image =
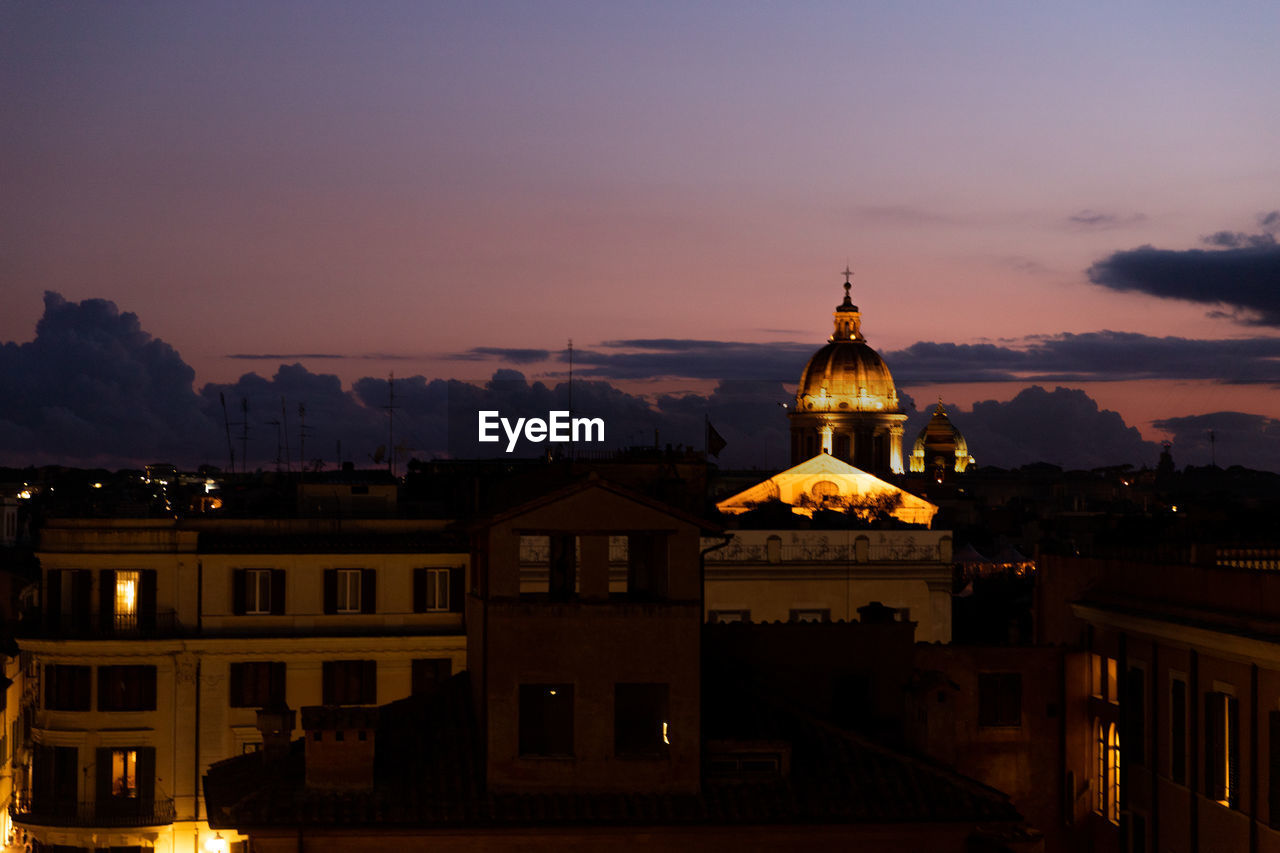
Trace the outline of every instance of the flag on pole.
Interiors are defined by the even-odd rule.
[[[711,423],[708,418],[706,421],[706,434],[705,445],[707,454],[718,458],[719,454],[725,447],[727,443],[723,437],[719,434]]]

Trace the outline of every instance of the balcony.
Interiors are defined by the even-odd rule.
[[[151,801],[131,800],[96,802],[52,802],[46,804],[29,800],[15,800],[10,807],[10,816],[15,823],[36,826],[63,827],[145,827],[167,825],[175,821],[175,806],[173,798],[157,798]]]
[[[165,638],[183,636],[188,632],[179,624],[175,610],[161,610],[151,614],[108,614],[63,612],[51,618],[37,609],[24,612],[18,627],[17,635],[24,638],[79,639],[110,639]]]

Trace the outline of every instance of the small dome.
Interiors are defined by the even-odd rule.
[[[940,398],[934,414],[918,435],[915,442],[910,466],[912,471],[919,472],[941,465],[957,472],[963,472],[973,461],[962,433],[950,420]]]
[[[891,373],[879,355],[862,340],[834,340],[817,351],[810,359],[802,375],[797,393],[796,411],[854,411],[896,413],[900,412],[897,392]]]

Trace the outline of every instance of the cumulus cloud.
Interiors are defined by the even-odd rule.
[[[1057,387],[1051,392],[1040,386],[1031,386],[1005,402],[990,400],[976,403],[970,412],[949,410],[949,416],[964,435],[978,464],[1010,468],[1037,462],[1048,462],[1072,469],[1086,469],[1121,464],[1154,466],[1159,456],[1159,445],[1144,440],[1136,428],[1127,425],[1117,412],[1102,409],[1083,390]],[[908,436],[913,440],[929,413],[923,413],[912,422]]]
[[[207,447],[214,432],[193,390],[194,372],[172,347],[143,331],[135,313],[121,313],[113,303],[98,298],[72,303],[49,291],[44,298],[44,312],[32,341],[24,344],[6,343],[0,349],[0,440],[7,455],[20,461],[59,461],[75,464],[96,464],[116,458],[151,461],[189,452],[192,447]]]
[[[1273,326],[1280,325],[1280,246],[1274,236],[1280,229],[1280,211],[1272,211],[1258,216],[1259,233],[1250,234],[1225,230],[1207,236],[1204,240],[1212,249],[1161,250],[1149,245],[1116,252],[1094,263],[1087,271],[1088,278],[1095,284],[1119,291],[1135,291],[1158,297],[1215,306],[1218,316],[1230,316],[1244,323]]]

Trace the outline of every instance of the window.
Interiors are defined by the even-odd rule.
[[[1173,782],[1184,786],[1187,781],[1187,685],[1184,679],[1174,676],[1171,681],[1170,700],[1170,776]]]
[[[1090,673],[1091,695],[1099,699],[1104,698],[1103,693],[1102,666],[1102,657],[1095,653],[1090,653]]]
[[[156,710],[156,666],[99,666],[98,671],[98,711],[141,711]]]
[[[519,708],[518,729],[519,755],[529,757],[568,757],[574,754],[573,684],[528,684],[519,686]]]
[[[53,570],[46,573],[46,586],[44,591],[45,615],[46,626],[53,632],[77,632],[90,630],[93,573],[87,570]]]
[[[790,609],[789,616],[791,622],[826,622],[830,621],[830,610],[825,608],[811,608],[807,609]]]
[[[614,719],[615,755],[622,757],[659,757],[668,754],[669,743],[668,684],[620,683],[615,685]]]
[[[1020,673],[981,673],[978,677],[979,701],[978,722],[981,727],[1015,727],[1021,725],[1022,678]]]
[[[152,570],[105,570],[98,573],[100,626],[105,634],[133,634],[154,629],[156,622],[156,572]]]
[[[135,627],[138,613],[138,598],[140,582],[140,573],[136,571],[116,571],[114,581],[115,588],[114,597],[115,627]]]
[[[100,817],[147,816],[154,799],[155,773],[155,751],[153,747],[135,746],[131,747],[109,747],[99,748],[96,753],[97,810]]]
[[[1107,677],[1106,694],[1105,698],[1113,704],[1119,704],[1118,682],[1118,661],[1113,658],[1106,658]]]
[[[337,613],[356,613],[361,611],[362,574],[360,570],[346,569],[339,569],[337,573]]]
[[[237,615],[260,615],[271,614],[280,615],[285,612],[285,569],[235,569],[233,573],[233,612]]]
[[[285,662],[263,661],[231,663],[230,667],[230,707],[268,708],[281,706],[285,703],[286,687],[286,666]]]
[[[1239,782],[1238,703],[1236,697],[1224,692],[1205,693],[1205,774],[1206,796],[1230,808],[1239,808]]]
[[[50,665],[44,667],[45,689],[45,708],[49,710],[74,711],[90,711],[91,675],[90,666],[70,665]]]
[[[429,692],[438,684],[452,676],[452,660],[448,658],[428,658],[426,659],[413,659],[412,664],[412,676],[411,689],[414,694]]]
[[[326,569],[324,575],[324,612],[332,614],[374,613],[376,601],[376,569]]]
[[[462,567],[415,568],[413,582],[413,608],[415,613],[440,612],[461,612],[463,608],[464,579]]]
[[[1118,824],[1120,816],[1119,795],[1121,765],[1120,760],[1120,740],[1116,725],[1099,720],[1096,724],[1096,749],[1097,769],[1095,811],[1104,816],[1112,823]]]
[[[323,705],[354,705],[377,704],[377,675],[376,660],[341,660],[324,662],[322,674],[323,686]]]
[[[634,597],[650,599],[665,599],[668,594],[668,564],[669,560],[668,535],[661,533],[634,533],[627,536],[627,557],[628,561],[627,594]]]
[[[111,769],[111,796],[118,798],[136,798],[138,793],[137,776],[137,750],[128,750],[114,749],[110,751]]]

